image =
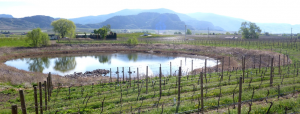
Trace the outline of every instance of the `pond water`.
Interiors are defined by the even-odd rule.
[[[170,75],[170,62],[172,70],[171,71],[173,76],[176,72],[178,73],[179,66],[182,66],[182,71],[186,73],[191,71],[192,67],[192,60],[193,62],[193,69],[205,67],[204,66],[205,59],[207,59],[207,67],[211,67],[216,65],[217,61],[213,59],[206,57],[193,55],[183,55],[179,56],[169,55],[159,55],[148,53],[97,53],[99,54],[84,55],[86,56],[76,55],[71,56],[69,55],[57,57],[46,57],[26,58],[11,60],[5,62],[6,65],[14,67],[18,69],[27,71],[48,73],[51,72],[51,74],[57,74],[63,76],[70,74],[74,74],[74,72],[81,72],[83,73],[87,71],[92,71],[97,69],[101,69],[112,70],[112,76],[115,77],[117,76],[116,72],[119,67],[120,77],[122,74],[122,70],[123,66],[125,71],[124,75],[127,76],[129,75],[128,71],[129,67],[132,72],[131,76],[133,77],[137,75],[137,67],[139,70],[139,76],[145,75],[146,71],[146,66],[148,66],[148,76],[157,76],[159,73],[159,68],[161,65],[162,73],[164,76]]]

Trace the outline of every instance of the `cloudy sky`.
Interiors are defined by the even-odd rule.
[[[198,12],[213,13],[233,17],[245,19],[253,22],[274,23],[279,23],[300,24],[299,8],[300,0],[0,0],[0,14],[10,14],[16,17],[23,17],[35,15],[45,15],[54,17],[69,18],[74,18],[86,16],[107,14],[119,11],[123,9],[151,9],[164,8],[172,10],[179,13],[191,13]]]

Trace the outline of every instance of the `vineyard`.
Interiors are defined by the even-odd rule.
[[[257,50],[262,50],[268,52],[279,52],[279,56],[271,56],[253,55],[245,54],[244,56],[234,57],[239,63],[241,67],[232,67],[223,61],[233,55],[224,55],[226,58],[217,58],[220,63],[215,67],[207,67],[206,63],[193,63],[194,65],[201,64],[205,65],[198,73],[194,69],[183,71],[181,67],[170,70],[169,75],[162,75],[162,74],[161,67],[157,66],[160,71],[155,77],[148,76],[148,72],[144,75],[134,77],[130,77],[130,71],[126,71],[119,69],[115,72],[109,72],[119,74],[115,79],[104,80],[91,85],[73,86],[68,86],[60,84],[53,86],[50,72],[45,82],[40,82],[32,88],[18,91],[8,90],[3,91],[12,94],[18,94],[18,97],[7,102],[1,103],[0,114],[21,113],[61,113],[147,113],[151,114],[166,113],[259,113],[295,113],[300,112],[300,98],[298,95],[300,90],[299,63],[300,56],[298,44],[300,45],[299,39],[270,39],[248,40],[239,40],[210,38],[194,38],[194,40],[172,40],[164,39],[160,40],[143,38],[138,40],[140,44],[171,44],[176,46],[187,45],[218,47],[232,47]],[[97,43],[105,43],[126,44],[125,40],[120,40],[116,41],[97,41]],[[188,52],[196,52],[201,54],[201,50],[184,50]],[[124,78],[124,74],[128,74],[130,78]],[[262,61],[261,58],[268,58],[267,61]],[[86,43],[73,41],[71,43]]]

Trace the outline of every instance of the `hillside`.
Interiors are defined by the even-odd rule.
[[[35,16],[20,18],[0,18],[0,29],[25,29],[40,28],[51,28],[51,22],[54,21],[54,18],[48,16],[44,16],[38,15],[39,16]]]
[[[139,9],[125,9],[117,12],[104,15],[92,16],[88,16],[77,18],[69,19],[72,20],[74,23],[79,24],[94,24],[103,22],[110,18],[114,17],[115,16],[123,16],[132,15],[136,15],[140,13],[150,12],[159,13],[168,13],[177,14],[182,21],[191,20],[193,20],[194,19],[185,14],[177,13],[173,11],[168,9],[161,8],[159,9],[151,9],[147,10]]]
[[[13,18],[13,16],[12,15],[4,14],[0,14],[0,18]]]
[[[204,13],[196,12],[198,13],[194,13],[188,14],[189,16],[194,18],[200,21],[208,21],[215,25],[220,27],[226,30],[227,31],[237,31],[240,27],[242,22],[247,21],[242,19],[230,17],[221,15],[219,15],[211,13]]]
[[[174,14],[178,16],[180,20],[187,24],[189,29],[207,30],[207,28],[210,28],[212,30],[220,30],[220,31],[224,30],[224,29],[220,27],[216,27],[211,23],[208,21],[198,21],[198,20],[187,15],[186,14],[178,13],[168,9],[161,8],[159,9],[151,9],[147,10],[139,9],[125,9],[114,13],[103,15],[93,16],[89,16],[71,19],[79,28],[97,28],[101,27],[101,24],[98,23],[105,23],[105,21],[110,22],[108,21],[113,21],[108,19],[113,18],[115,23],[118,19],[115,18],[122,18],[122,16],[135,15],[137,15],[141,13],[156,13],[163,14],[165,13]],[[141,26],[137,26],[134,24],[130,24],[132,25],[127,25],[122,27],[129,28],[145,28]],[[143,18],[142,16],[141,20]],[[119,28],[119,27],[120,26],[116,27]]]
[[[170,29],[179,30],[184,29],[185,22],[184,24],[184,22],[180,20],[178,16],[174,14],[170,14],[166,13],[165,14],[153,13],[141,13],[137,15],[119,16],[115,16],[101,23],[97,24],[90,24],[81,26],[77,24],[79,28],[86,26],[84,27],[95,28],[93,27],[99,28],[103,26],[104,25],[110,24],[113,29],[161,29]]]
[[[146,29],[167,30],[183,30],[186,28],[183,26],[187,25],[187,28],[192,29],[203,30],[207,30],[208,26],[211,30],[225,30],[219,27],[215,27],[212,23],[204,21],[192,20],[186,20],[185,22],[181,20],[177,14],[165,13],[164,14],[149,12],[144,12],[146,13],[141,13],[136,15],[120,16],[116,16],[112,17],[101,23],[93,24],[88,24],[84,25],[80,24],[75,25],[79,28],[99,28],[103,26],[104,25],[110,24],[113,30],[114,29]]]

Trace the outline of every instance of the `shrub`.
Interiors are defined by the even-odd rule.
[[[127,44],[130,45],[137,45],[138,43],[138,39],[135,37],[131,37],[133,38],[129,38],[127,41]]]

